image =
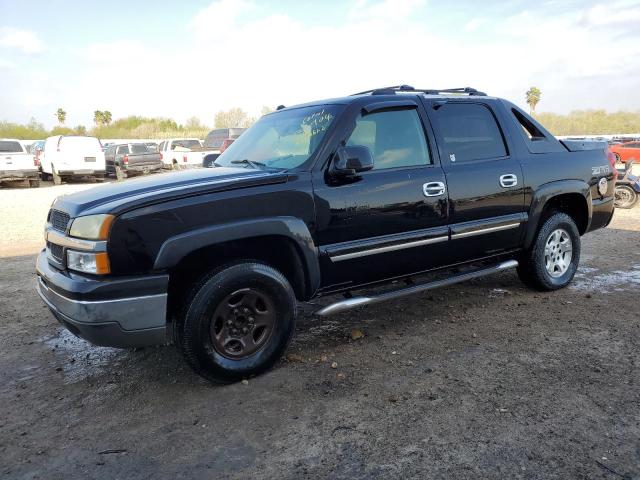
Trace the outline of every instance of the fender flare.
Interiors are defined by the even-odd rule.
[[[532,200],[530,206],[527,226],[525,234],[524,247],[526,249],[530,247],[538,230],[540,220],[545,207],[550,200],[559,195],[576,193],[581,195],[584,199],[587,210],[587,225],[585,231],[589,231],[589,227],[592,217],[592,204],[591,191],[589,185],[585,182],[581,180],[560,180],[541,185],[538,189],[533,192]]]
[[[294,243],[305,267],[305,279],[308,283],[309,289],[308,295],[313,295],[320,285],[320,271],[318,250],[307,226],[303,220],[294,217],[280,216],[247,220],[210,226],[191,231],[168,238],[162,245],[156,257],[154,264],[154,269],[159,270],[170,268],[176,265],[187,255],[202,248],[212,246],[230,241],[265,236],[279,236],[286,237]]]

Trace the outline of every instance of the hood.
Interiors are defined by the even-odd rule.
[[[242,167],[234,168],[219,167],[217,168],[201,168],[151,175],[128,180],[124,182],[117,182],[100,185],[90,189],[56,198],[51,208],[68,213],[72,217],[84,215],[104,213],[119,214],[129,210],[171,199],[226,190],[269,184],[287,182],[288,175],[281,171],[251,169]]]

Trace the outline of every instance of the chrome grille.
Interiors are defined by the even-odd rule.
[[[70,218],[69,214],[56,210],[51,210],[50,212],[49,221],[53,228],[60,231],[65,232],[67,228]]]
[[[54,244],[50,242],[47,242],[47,247],[51,256],[56,260],[60,262],[64,261],[63,260],[64,254],[64,247],[60,245]]]

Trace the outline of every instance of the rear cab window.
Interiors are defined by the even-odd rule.
[[[452,164],[456,164],[507,157],[508,153],[503,134],[492,112],[486,105],[478,103],[448,102],[433,111],[432,116],[441,155]]]
[[[0,140],[0,153],[23,153],[24,151],[22,145],[16,141],[12,141]]]
[[[146,145],[144,144],[131,144],[130,147],[130,152],[133,154],[144,154],[149,153],[149,151]]]

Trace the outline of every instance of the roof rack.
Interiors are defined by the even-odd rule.
[[[365,91],[354,94],[351,96],[368,94],[373,95],[394,95],[399,92],[410,92],[423,93],[429,95],[437,95],[445,93],[454,94],[465,94],[471,96],[486,96],[486,93],[482,92],[470,87],[466,87],[445,89],[417,89],[408,85],[398,85],[396,86],[384,87]]]

